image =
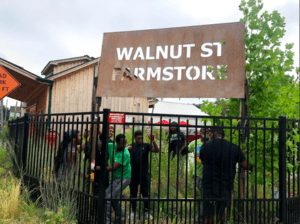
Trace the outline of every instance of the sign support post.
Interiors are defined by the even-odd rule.
[[[3,117],[4,119],[3,114],[3,100],[0,101],[1,105],[0,108],[1,106],[0,110],[1,124],[1,132],[3,129],[3,124],[4,126]]]

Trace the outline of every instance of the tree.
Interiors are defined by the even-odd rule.
[[[294,54],[292,50],[294,44],[286,44],[284,51],[279,48],[281,44],[280,39],[285,35],[285,18],[280,16],[277,10],[270,13],[266,11],[262,13],[263,4],[260,0],[257,2],[253,0],[246,1],[242,0],[239,7],[245,16],[240,20],[245,23],[245,33],[246,65],[247,99],[248,112],[248,116],[253,117],[269,117],[288,116],[289,119],[299,118],[299,95],[294,92],[299,89],[297,83],[293,76],[287,73],[294,71],[293,60]],[[239,116],[239,105],[236,99],[229,99],[229,106],[231,110],[229,115],[234,116]],[[204,112],[209,113],[212,105],[205,101],[201,108]],[[285,104],[294,107],[293,113],[287,112]],[[223,113],[219,110],[215,110],[216,115],[220,115]],[[299,74],[299,68],[296,68],[296,73]],[[217,107],[222,106],[217,104]]]
[[[239,7],[244,16],[241,21],[245,23],[245,40],[246,62],[246,71],[247,93],[246,104],[248,108],[248,112],[247,116],[257,118],[277,118],[280,116],[286,116],[290,119],[299,119],[299,89],[298,78],[294,77],[299,75],[299,68],[295,68],[293,64],[294,53],[292,52],[293,44],[286,44],[284,50],[280,49],[281,44],[280,40],[285,35],[285,18],[280,16],[277,10],[270,13],[267,11],[261,12],[263,8],[263,4],[261,1],[249,0],[248,1],[242,0]],[[265,138],[267,140],[264,145],[264,137],[262,131],[258,133],[257,140],[252,132],[249,136],[249,148],[252,149],[258,148],[258,152],[251,150],[249,155],[251,163],[257,163],[258,184],[262,184],[266,172],[271,173],[271,163],[270,159],[264,162],[265,158],[271,158],[271,153],[274,153],[274,164],[278,166],[278,150],[274,152],[274,148],[278,148],[278,141],[272,142],[276,144],[271,148],[271,133],[267,132]],[[227,99],[215,104],[207,101],[202,104],[201,110],[214,116],[221,116],[224,105],[224,101],[230,110],[227,116],[239,117],[239,99]],[[298,162],[297,157],[299,137],[294,129],[288,137],[287,144],[291,151],[286,156],[292,158],[294,155]],[[253,127],[265,125],[270,127],[272,121],[264,123],[258,121],[249,125]],[[222,121],[226,123],[222,125],[228,125],[229,120],[216,119],[216,124],[221,125]],[[240,144],[238,134],[234,134],[233,139],[233,143]],[[287,166],[291,171],[294,166],[293,162],[287,161]],[[247,149],[247,140],[242,146]],[[290,75],[291,72],[297,72],[295,76]],[[274,138],[278,138],[278,134],[274,133]],[[278,173],[273,175],[278,179]],[[227,135],[231,130],[226,130]],[[253,160],[257,155],[257,161]],[[294,164],[298,168],[298,163]],[[254,182],[253,175],[251,181]],[[273,125],[278,127],[277,123]],[[263,148],[266,148],[263,154]],[[271,183],[269,176],[269,182]]]

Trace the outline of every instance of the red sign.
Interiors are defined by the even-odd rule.
[[[125,122],[125,113],[109,113],[108,118],[108,123],[113,124],[124,124]]]
[[[11,75],[1,66],[0,67],[0,100],[9,94],[13,91],[18,87],[21,85],[15,78]]]
[[[28,109],[30,114],[37,114],[37,107],[35,106],[33,107],[32,107]]]

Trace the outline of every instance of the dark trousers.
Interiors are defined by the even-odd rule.
[[[140,184],[140,192],[144,199],[147,198],[149,198],[150,178],[150,174],[148,173],[145,175],[140,175],[140,173],[132,173],[131,180],[130,189],[131,197],[133,198],[137,198],[138,187]],[[133,213],[134,212],[136,212],[136,209],[137,205],[136,201],[131,201]],[[144,205],[145,210],[149,210],[149,201],[145,200]]]
[[[180,149],[178,148],[169,148],[168,154],[170,158],[171,155],[171,160],[173,160],[176,154],[178,157],[180,154]]]
[[[229,191],[222,191],[219,189],[213,189],[215,190],[209,189],[203,189],[203,199],[211,199],[213,200],[204,201],[203,205],[203,209],[204,217],[207,219],[209,219],[216,215],[218,219],[218,221],[224,221],[225,208],[227,208],[227,213],[231,212],[230,211],[231,203],[231,192]],[[214,201],[214,199],[226,199],[226,201]]]
[[[98,216],[98,200],[92,199],[87,199],[86,202],[86,206],[90,206],[90,210],[92,210],[88,212],[91,214],[90,216],[90,220],[92,223],[92,220],[97,220]],[[94,177],[94,183],[90,183],[90,185],[93,185],[93,194],[94,196],[98,196],[100,189],[99,182],[100,184],[100,177],[99,172],[95,172]],[[105,190],[108,188],[109,184],[109,174],[107,171],[105,177],[104,186]],[[89,195],[89,191],[88,187],[89,183],[88,184],[89,179],[86,179],[86,186],[87,192]],[[112,201],[112,205],[114,206],[115,205],[115,201]]]

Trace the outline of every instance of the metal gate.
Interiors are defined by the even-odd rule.
[[[103,112],[35,115],[26,114],[20,124],[20,119],[9,123],[11,141],[18,149],[22,144],[22,149],[15,152],[22,159],[26,177],[29,183],[35,183],[35,188],[42,189],[58,202],[64,198],[71,206],[76,205],[75,213],[79,223],[144,223],[281,223],[300,223],[299,176],[299,120],[290,120],[283,117],[275,119],[230,117],[195,116],[139,113],[123,113],[125,120],[110,125],[108,118],[110,111],[106,108]],[[222,129],[224,133],[223,140],[238,147],[253,167],[252,172],[237,165],[233,188],[227,198],[207,196],[207,190],[202,183],[202,172],[203,166],[199,160],[199,145],[204,144],[199,137],[205,137],[218,129]],[[140,153],[140,166],[148,162],[148,170],[144,173],[138,172],[133,161],[134,152],[132,150],[130,159],[131,173],[131,186],[125,180],[129,178],[122,173],[119,183],[106,169],[114,164],[109,159],[109,147],[113,147],[112,153],[117,153],[116,137],[120,134],[124,134],[127,140],[126,147],[136,141],[135,134],[139,129],[138,136],[142,137],[142,149]],[[85,143],[76,142],[75,150],[70,146],[70,155],[59,181],[55,171],[55,156],[65,136],[71,130],[77,130]],[[92,170],[93,159],[100,170]],[[130,189],[134,183],[140,190]],[[133,203],[136,202],[136,212],[133,214]],[[48,127],[44,129],[34,129],[38,126]],[[214,209],[213,216],[207,205]],[[142,156],[148,155],[147,162]],[[175,135],[178,140],[174,146]],[[156,144],[160,150],[153,149]],[[61,191],[54,197],[56,190]],[[200,129],[206,133],[201,135]],[[207,139],[207,143],[215,139]],[[177,130],[172,132],[172,126]],[[47,203],[48,198],[42,198]],[[127,147],[123,152],[124,158]],[[109,194],[114,191],[117,195]],[[111,204],[113,209],[108,210]],[[35,132],[28,130],[41,130]],[[101,141],[102,147],[98,146]]]

